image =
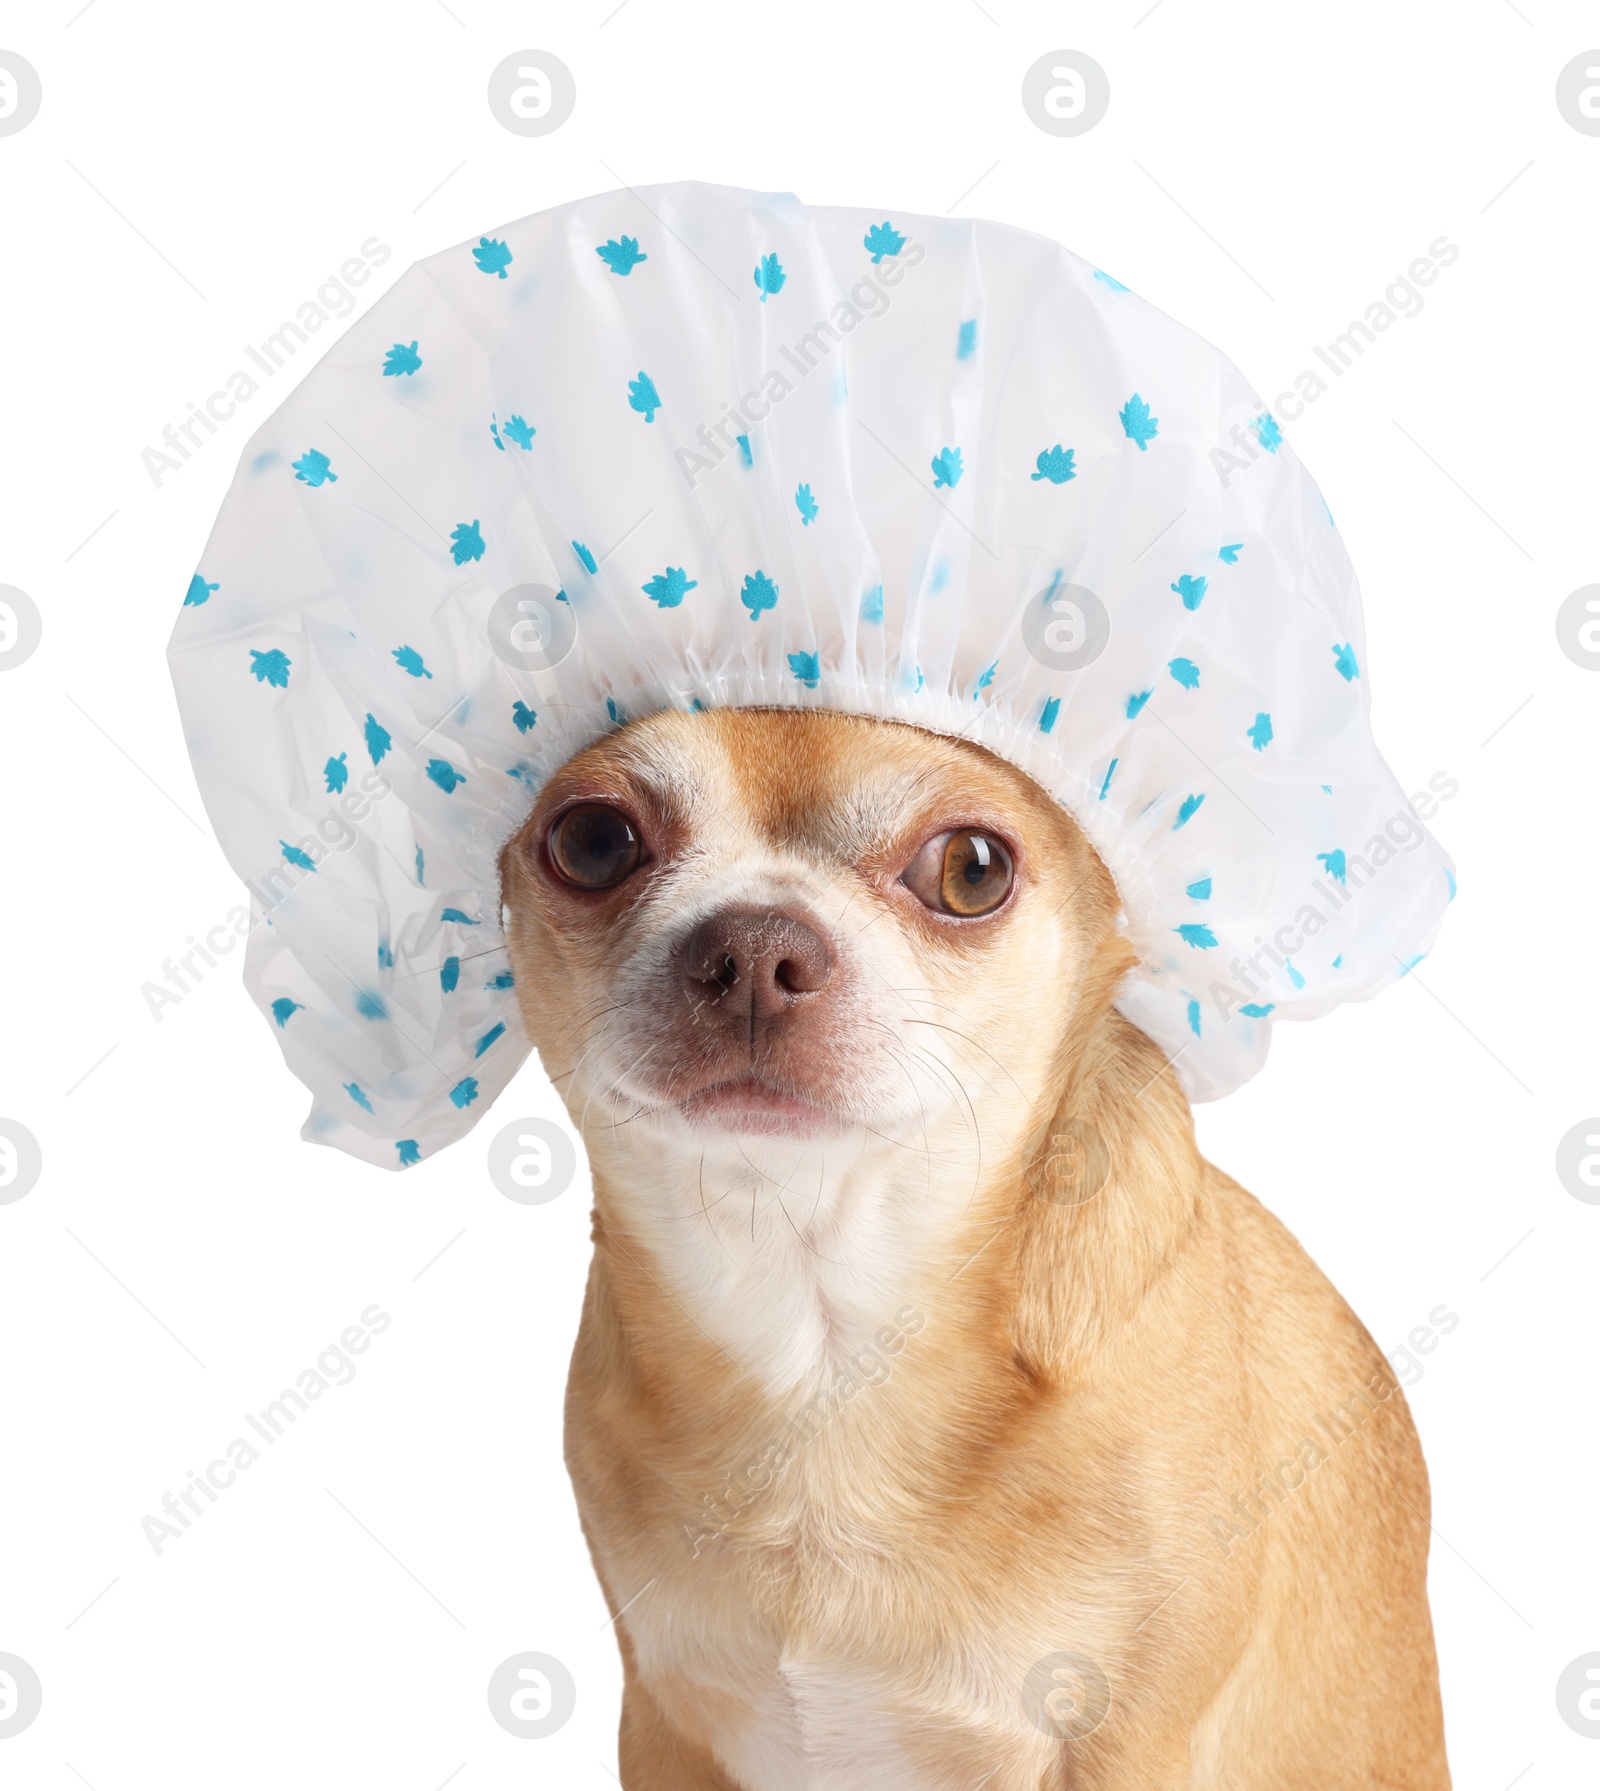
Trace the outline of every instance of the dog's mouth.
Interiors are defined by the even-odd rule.
[[[679,1099],[676,1106],[683,1119],[697,1128],[781,1136],[814,1137],[839,1131],[845,1123],[842,1114],[813,1100],[752,1075],[716,1082]]]

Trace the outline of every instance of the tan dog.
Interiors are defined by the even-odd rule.
[[[1369,1335],[1281,1225],[1197,1153],[1186,1101],[1159,1050],[1110,1006],[1133,954],[1116,933],[1117,892],[1073,821],[1028,778],[981,749],[903,726],[823,712],[664,714],[616,732],[557,773],[501,862],[525,1024],[586,1138],[595,1180],[595,1254],[569,1388],[566,1450],[587,1534],[624,1650],[621,1778],[628,1791],[1167,1791],[1331,1791],[1448,1786],[1425,1578],[1429,1490],[1404,1399]]]

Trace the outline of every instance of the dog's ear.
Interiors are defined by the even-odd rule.
[[[1013,1316],[1013,1348],[1018,1366],[1037,1384],[1058,1385],[1090,1370],[1094,1355],[1132,1321],[1151,1284],[1170,1269],[1194,1213],[1182,1190],[1194,1188],[1201,1165],[1187,1101],[1162,1051],[1110,1005],[1135,956],[1120,935],[1103,940],[1084,979],[1082,1004],[1063,1047],[1057,1104],[1026,1145],[1017,1213],[1017,1295]]]
[[[1108,930],[1100,938],[1080,978],[1072,1017],[1063,1035],[1057,1055],[1060,1094],[1057,1103],[1070,1101],[1077,1088],[1093,1081],[1104,1066],[1106,1053],[1116,1035],[1105,1025],[1120,986],[1139,961],[1133,946],[1122,934]]]

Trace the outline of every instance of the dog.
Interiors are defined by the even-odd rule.
[[[620,1640],[625,1674],[619,1768],[626,1791],[1316,1791],[1449,1786],[1426,1577],[1430,1495],[1416,1434],[1384,1354],[1284,1227],[1197,1151],[1189,1108],[1169,1061],[1113,1004],[1136,955],[1121,932],[1115,883],[1069,814],[1021,772],[977,744],[821,709],[659,713],[615,731],[555,773],[500,858],[508,941],[525,1026],[586,1141],[594,1179],[594,1254],[568,1389],[565,1448],[586,1535]]]

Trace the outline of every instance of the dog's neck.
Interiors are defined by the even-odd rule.
[[[1006,1350],[1026,1374],[1046,1381],[1084,1370],[1176,1254],[1192,1216],[1199,1164],[1187,1104],[1156,1047],[1105,1004],[1088,1013],[1034,1089],[1007,1088],[940,1117],[912,1140],[864,1134],[823,1144],[748,1138],[707,1147],[601,1129],[590,1141],[596,1188],[597,1279],[622,1348],[649,1350],[652,1373],[742,1381],[765,1400],[782,1400],[874,1355],[910,1314],[939,1324],[946,1349],[964,1337],[985,1351]],[[1084,1180],[1083,1143],[1100,1153]]]
[[[596,1173],[597,1240],[624,1312],[634,1279],[624,1265],[651,1273],[739,1375],[749,1375],[772,1397],[785,1395],[862,1348],[920,1293],[925,1272],[987,1217],[995,1179],[980,1172],[982,1137],[954,1126],[933,1128],[926,1147],[863,1136],[806,1144],[746,1138],[743,1152],[662,1150],[642,1186],[631,1163],[619,1173],[614,1159]]]

